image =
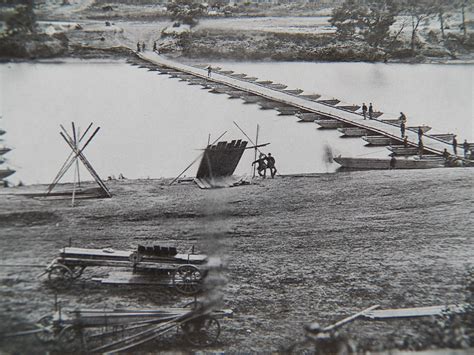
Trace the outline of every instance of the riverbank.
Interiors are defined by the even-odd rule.
[[[3,60],[64,57],[89,58],[127,58],[128,52],[117,49],[121,47],[135,49],[137,42],[144,43],[150,50],[155,42],[162,53],[190,59],[215,60],[223,59],[238,61],[288,61],[343,62],[359,61],[368,62],[428,63],[474,62],[474,37],[471,31],[466,39],[454,32],[447,34],[448,38],[444,42],[439,39],[431,27],[420,30],[420,39],[415,52],[410,49],[406,33],[395,47],[389,49],[373,49],[361,40],[342,41],[336,37],[335,30],[328,23],[329,16],[318,17],[264,17],[250,18],[246,17],[225,19],[215,18],[202,19],[198,25],[192,29],[184,25],[177,27],[168,19],[162,17],[154,21],[133,21],[116,18],[108,18],[103,20],[47,21],[39,21],[41,35],[22,35],[0,39],[0,55]]]
[[[472,252],[473,246],[471,217],[472,169],[434,169],[429,171],[380,171],[328,174],[259,180],[254,185],[208,191],[198,189],[193,183],[168,186],[169,180],[124,180],[106,182],[113,195],[112,199],[76,201],[78,207],[70,208],[70,201],[26,197],[20,194],[44,190],[45,186],[40,185],[0,190],[0,248],[5,264],[48,264],[57,254],[58,250],[71,241],[73,246],[96,248],[134,249],[139,244],[149,245],[163,243],[176,246],[184,252],[195,245],[197,251],[225,258],[227,265],[221,276],[227,281],[219,289],[223,296],[222,306],[235,312],[234,318],[223,322],[219,345],[205,350],[228,353],[280,351],[302,336],[304,324],[315,321],[327,325],[374,304],[387,308],[426,306],[467,302],[473,278],[466,271],[473,267]],[[461,347],[466,339],[473,339],[472,319],[461,318],[454,323],[444,317],[442,322],[410,319],[381,322],[358,321],[344,328],[344,333],[354,340],[360,351],[379,351],[385,349],[429,349],[439,347]],[[21,330],[54,308],[54,293],[38,275],[42,270],[33,268],[1,268],[0,273],[1,332]],[[89,269],[76,285],[57,294],[63,309],[82,307],[102,309],[115,307],[144,308],[180,305],[190,301],[167,289],[110,287],[94,284],[92,279],[99,269]],[[32,337],[10,339],[0,344],[1,351],[29,353],[48,350]],[[139,349],[145,351],[195,351],[173,334],[164,341]],[[462,340],[455,334],[464,334]]]

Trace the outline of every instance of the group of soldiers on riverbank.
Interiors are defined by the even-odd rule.
[[[253,165],[257,164],[257,170],[260,177],[266,178],[266,170],[269,169],[270,171],[271,177],[274,178],[276,174],[277,170],[275,166],[275,160],[273,156],[269,152],[267,156],[266,154],[260,153],[259,159],[255,160],[252,164]]]

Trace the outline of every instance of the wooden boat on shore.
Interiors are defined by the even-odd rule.
[[[419,126],[414,126],[408,127],[405,129],[417,132],[421,127],[422,132],[425,133],[431,130],[433,128],[431,127],[426,125],[423,125]]]
[[[356,170],[386,170],[390,169],[390,163],[391,159],[381,158],[360,158],[340,157],[340,156],[333,159],[345,169]],[[422,159],[396,159],[394,169],[423,169],[444,167],[444,160]]]
[[[320,118],[320,116],[319,115],[315,113],[301,112],[295,115],[301,120],[298,122],[315,122],[313,121]]]
[[[334,106],[341,102],[340,100],[336,99],[330,99],[326,100],[319,100],[316,102],[327,105]]]
[[[276,109],[279,113],[279,115],[294,115],[298,113],[299,112],[299,108],[291,106],[280,106],[282,107],[277,107]]]
[[[350,137],[362,137],[367,135],[368,133],[368,131],[366,129],[358,127],[342,127],[337,130],[343,134],[343,136]]]
[[[0,169],[0,180],[4,179],[11,175],[15,173],[15,170],[13,170],[9,168],[5,169]]]
[[[244,77],[243,80],[245,81],[254,82],[259,79],[256,77]]]
[[[268,85],[273,83],[273,81],[265,80],[261,81],[256,81],[257,84],[264,85]]]
[[[317,119],[313,121],[321,127],[319,128],[326,129],[335,129],[344,127],[344,122],[338,120],[330,119]]]
[[[234,71],[230,70],[220,70],[216,72],[219,74],[226,75],[230,75],[234,73]]]
[[[381,136],[366,136],[361,138],[366,141],[369,144],[375,146],[386,146],[394,143],[395,142],[401,143],[403,141],[399,140],[395,140],[389,137]]]

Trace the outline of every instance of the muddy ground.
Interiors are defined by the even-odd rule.
[[[44,185],[0,190],[0,245],[2,264],[28,264],[45,265],[57,255],[59,249],[71,242],[73,246],[100,248],[135,249],[138,244],[150,245],[164,243],[185,251],[195,245],[197,251],[221,256],[228,264],[222,275],[227,282],[217,290],[223,294],[222,307],[233,309],[235,317],[224,322],[219,344],[206,350],[230,352],[280,351],[303,334],[303,325],[314,320],[325,326],[376,303],[384,308],[437,305],[464,302],[466,295],[466,268],[474,264],[472,214],[472,168],[420,171],[375,171],[284,177],[257,181],[254,185],[214,190],[201,190],[193,184],[168,185],[169,180],[111,181],[108,185],[114,196],[110,199],[79,201],[78,207],[70,208],[70,201],[25,197],[19,193],[44,190]],[[2,266],[0,270],[0,332],[25,329],[42,315],[51,312],[54,304],[54,293],[39,275],[41,268]],[[94,268],[87,271],[79,282],[69,289],[58,292],[58,298],[64,308],[151,307],[182,305],[190,300],[167,288],[152,288],[100,286],[91,281],[92,276],[105,274],[111,270]],[[377,350],[399,347],[431,347],[437,340],[426,343],[420,321],[401,320],[389,322],[357,321],[344,329],[364,349]],[[4,339],[0,344],[0,351],[7,353],[40,353],[48,350],[30,337]],[[182,343],[179,337],[173,334],[162,342],[152,344],[142,350],[197,350]]]

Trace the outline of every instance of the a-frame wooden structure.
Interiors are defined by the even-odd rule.
[[[93,123],[91,123],[83,134],[79,137],[74,122],[72,122],[72,134],[69,134],[62,124],[60,126],[62,131],[60,134],[72,151],[58,172],[56,176],[46,191],[46,196],[50,195],[55,187],[68,170],[75,164],[76,170],[74,177],[74,185],[72,193],[72,204],[73,206],[76,192],[76,179],[80,187],[79,162],[80,160],[84,166],[88,171],[98,185],[100,193],[98,197],[103,197],[108,198],[113,197],[105,184],[99,176],[83,153],[86,148],[100,129],[98,126],[91,135],[87,137],[88,133],[92,127]],[[83,140],[85,142],[81,147],[80,145]]]

